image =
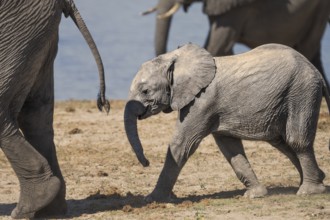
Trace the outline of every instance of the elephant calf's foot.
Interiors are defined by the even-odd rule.
[[[154,193],[152,193],[145,197],[144,201],[148,203],[157,202],[172,202],[177,199],[177,196],[172,192],[168,195],[153,192]]]
[[[259,185],[252,187],[248,188],[246,192],[244,193],[244,197],[251,198],[260,198],[265,196],[266,194],[267,196],[268,191],[265,186],[264,186],[260,184],[261,185]]]
[[[326,187],[322,184],[324,183],[303,183],[300,187],[297,193],[297,195],[303,195],[318,194],[325,193],[326,191]]]
[[[53,176],[46,181],[39,183],[29,183],[25,182],[21,191],[19,202],[11,214],[11,217],[15,219],[26,218],[31,218],[35,217],[35,213],[39,210],[46,206],[55,198],[58,193],[60,189],[61,183],[57,177]]]

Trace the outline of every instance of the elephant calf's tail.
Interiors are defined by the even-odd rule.
[[[110,105],[108,101],[105,96],[105,92],[106,88],[105,83],[104,68],[102,60],[96,45],[87,27],[80,14],[73,1],[74,0],[65,0],[65,7],[63,11],[66,17],[70,16],[75,23],[78,28],[89,46],[95,59],[98,69],[99,73],[100,85],[100,90],[98,96],[97,104],[98,108],[101,112],[103,108],[104,108],[107,113],[110,111]]]

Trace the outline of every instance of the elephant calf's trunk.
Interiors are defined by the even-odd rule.
[[[145,167],[149,166],[149,161],[145,158],[142,145],[140,141],[137,129],[137,120],[138,116],[143,114],[145,111],[145,107],[139,102],[131,100],[132,101],[127,102],[126,107],[125,105],[124,120],[126,134],[131,145],[140,163]]]

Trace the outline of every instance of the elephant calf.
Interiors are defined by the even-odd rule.
[[[323,193],[326,189],[323,183],[325,175],[318,166],[314,155],[313,144],[315,137],[319,112],[323,92],[330,112],[330,104],[329,95],[322,76],[308,60],[296,51],[286,46],[275,44],[264,45],[244,54],[225,57],[213,57],[205,50],[193,44],[188,44],[180,48],[143,64],[133,81],[130,90],[130,99],[125,106],[125,127],[128,138],[139,160],[143,166],[149,166],[149,161],[145,158],[137,130],[137,119],[143,119],[161,112],[168,112],[176,109],[179,113],[175,133],[169,147],[164,166],[154,191],[147,197],[147,201],[163,201],[169,199],[174,185],[182,168],[190,156],[194,153],[202,139],[208,135],[212,134],[219,148],[233,168],[238,178],[248,188],[244,195],[251,198],[267,195],[267,189],[260,184],[245,155],[241,139],[256,140],[262,140],[268,142],[289,158],[300,174],[301,184],[297,194],[306,194]]]

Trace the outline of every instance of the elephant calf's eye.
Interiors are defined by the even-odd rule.
[[[150,90],[146,89],[141,92],[145,95],[148,95],[149,91]]]

